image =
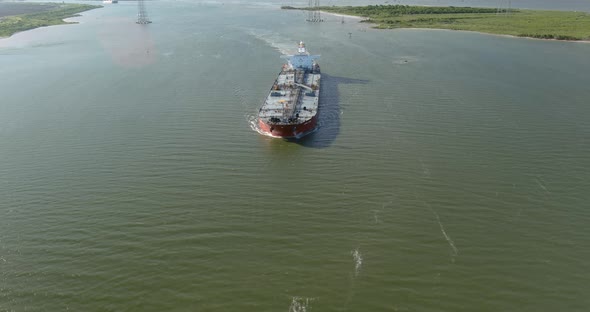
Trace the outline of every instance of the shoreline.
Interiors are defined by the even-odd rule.
[[[590,40],[569,40],[549,39],[529,37],[518,36],[505,34],[498,34],[467,30],[455,30],[451,29],[431,28],[427,28],[409,27],[411,28],[406,28],[384,29],[375,29],[378,30],[393,30],[398,29],[413,30],[411,29],[420,30],[430,30],[439,31],[462,32],[467,32],[480,34],[487,35],[503,37],[509,38],[524,39],[544,41],[559,42],[583,43],[590,43]]]
[[[321,15],[322,14],[326,14],[335,16],[340,17],[344,17],[354,19],[358,19],[362,20],[363,19],[367,19],[367,17],[358,16],[342,14],[338,13],[334,13],[320,10]]]
[[[381,28],[371,27],[372,29],[379,30],[394,30],[398,29],[411,30],[413,29],[420,30],[451,31],[452,32],[467,32],[495,36],[510,38],[536,40],[554,42],[561,42],[582,43],[586,44],[590,43],[590,40],[571,40],[549,39],[520,36],[505,34],[497,34],[478,31],[468,30],[459,30],[440,28],[409,27],[389,28]],[[339,17],[343,17],[358,20],[359,23],[370,18],[368,17],[335,13],[324,11],[319,11],[323,14],[325,14]],[[367,24],[376,25],[380,24],[372,22],[367,22]]]
[[[72,21],[67,21],[67,19],[82,17],[81,13],[96,9],[104,7],[100,5],[78,4],[67,3],[67,4],[53,3],[57,5],[57,8],[30,13],[3,16],[0,20],[0,39],[7,39],[18,33],[40,28],[59,25],[77,24],[80,22]],[[30,5],[30,3],[24,3],[21,5],[25,6]]]

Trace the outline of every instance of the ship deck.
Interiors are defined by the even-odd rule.
[[[312,118],[317,114],[319,98],[320,79],[321,75],[319,71],[287,70],[283,70],[278,76],[268,96],[259,111],[259,118],[263,119],[265,122],[277,124],[289,124],[302,123]]]

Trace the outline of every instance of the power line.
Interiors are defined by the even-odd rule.
[[[323,19],[321,19],[321,13],[319,9],[320,5],[320,0],[309,0],[308,9],[308,17],[307,21],[310,22],[323,22]]]

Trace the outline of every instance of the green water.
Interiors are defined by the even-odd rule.
[[[146,27],[134,24],[136,4],[123,2],[85,13],[80,24],[37,29],[0,40],[0,311],[569,311],[587,311],[589,304],[590,178],[590,45],[510,38],[462,32],[414,30],[379,31],[331,16],[324,24],[306,24],[301,13],[279,11],[276,5],[203,2],[149,2],[148,9],[154,23]],[[310,52],[320,54],[323,77],[320,129],[301,141],[289,142],[261,136],[250,127],[282,63],[280,52],[294,52],[298,41],[304,39]]]

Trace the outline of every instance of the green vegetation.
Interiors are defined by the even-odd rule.
[[[320,7],[322,11],[340,14],[359,16],[368,18],[362,22],[376,23],[376,28],[386,29],[399,28],[426,28],[473,31],[495,34],[499,34],[546,39],[569,40],[590,40],[590,14],[583,12],[550,11],[530,10],[498,10],[494,8],[448,7],[430,7],[395,5],[375,5],[358,7],[349,6],[341,7]]]
[[[17,32],[23,31],[39,27],[54,25],[67,24],[63,19],[76,16],[80,16],[77,13],[101,7],[101,6],[82,4],[55,4],[19,3],[20,8],[10,7],[14,13],[31,12],[35,12],[32,13],[0,17],[0,37],[8,37]]]
[[[353,15],[365,16],[373,18],[389,18],[393,16],[429,14],[454,14],[477,13],[486,13],[493,14],[497,13],[497,9],[491,8],[454,7],[453,6],[447,7],[417,6],[401,5],[368,5],[370,6],[354,7],[350,6],[344,7],[321,7],[320,10]]]

